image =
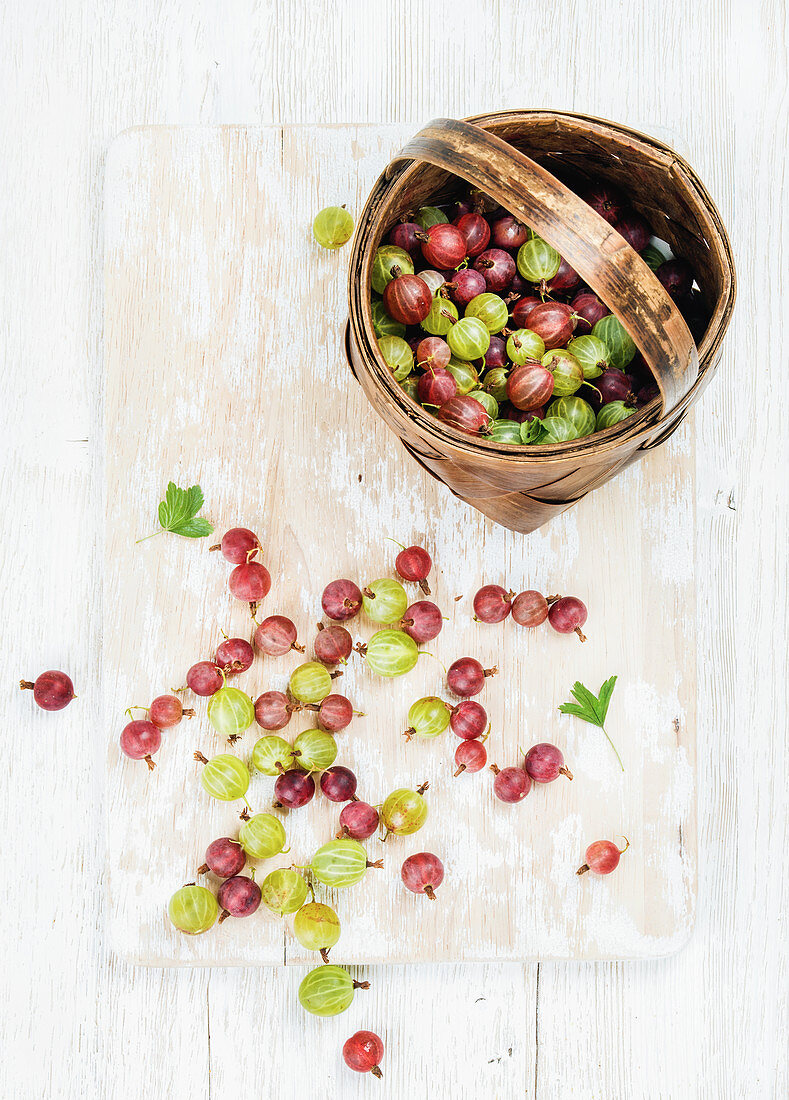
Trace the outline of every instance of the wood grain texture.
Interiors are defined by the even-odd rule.
[[[250,637],[250,613],[226,592],[227,565],[202,542],[163,537],[135,543],[148,528],[167,476],[184,485],[200,481],[219,532],[237,523],[259,531],[274,585],[259,614],[289,614],[307,643],[314,637],[321,590],[334,576],[352,576],[362,585],[392,573],[395,551],[386,534],[429,547],[437,567],[432,592],[448,620],[428,651],[445,666],[468,652],[500,670],[483,692],[493,727],[488,755],[503,768],[536,741],[560,742],[576,779],[536,789],[520,808],[496,802],[490,772],[454,779],[452,731],[434,742],[403,741],[410,703],[425,695],[446,695],[441,667],[426,656],[413,673],[392,682],[369,673],[357,654],[342,670],[341,689],[365,715],[337,738],[340,760],[359,775],[361,796],[377,805],[390,790],[430,781],[428,822],[414,837],[366,844],[371,859],[384,858],[385,871],[332,898],[347,929],[331,959],[348,963],[655,956],[674,952],[690,936],[695,906],[695,690],[693,569],[693,453],[688,437],[675,440],[528,543],[479,516],[413,465],[374,417],[346,367],[337,337],[343,328],[346,254],[325,253],[309,239],[318,190],[360,201],[382,160],[403,140],[399,127],[137,129],[119,137],[109,154],[106,191],[106,473],[105,606],[124,610],[104,627],[105,727],[125,725],[123,710],[181,682],[193,662],[210,656],[224,631]],[[195,939],[177,934],[165,918],[166,899],[193,874],[213,837],[236,834],[239,808],[215,803],[202,791],[193,754],[228,751],[191,695],[199,716],[166,735],[155,772],[122,758],[114,736],[108,746],[109,888],[112,942],[125,959],[156,964],[313,961],[282,922],[263,913]],[[497,628],[473,622],[470,596],[489,581],[540,591],[578,591],[589,603],[588,643],[507,623]],[[338,807],[318,797],[309,809],[285,816],[291,852],[258,867],[259,878],[280,865],[303,864],[337,829]],[[556,712],[577,677],[595,689],[613,673],[620,677],[607,725],[626,762],[623,773],[600,731]],[[445,862],[448,874],[435,907],[405,893],[397,872],[407,853],[434,850]],[[632,843],[618,875],[604,882],[574,875],[590,840],[622,834]],[[253,695],[284,686],[303,655],[259,660],[237,684]],[[248,796],[255,812],[271,807],[274,780],[257,776]],[[246,761],[261,731],[255,724],[233,750]],[[377,627],[365,617],[349,625],[356,638],[369,639]],[[297,714],[283,735],[291,738],[314,723]]]
[[[258,1013],[265,1009],[282,1050],[303,1042],[287,991],[274,987],[271,970],[138,970],[113,959],[106,945],[103,891],[104,744],[96,682],[104,614],[96,581],[101,555],[100,454],[102,267],[101,198],[106,150],[119,131],[135,123],[401,122],[410,134],[439,113],[457,116],[524,103],[587,111],[678,141],[716,197],[733,235],[742,291],[719,374],[685,429],[697,443],[700,879],[697,931],[680,955],[653,963],[508,965],[486,968],[484,995],[462,1029],[448,1026],[453,997],[477,971],[476,965],[373,969],[387,1021],[402,1021],[417,1006],[432,1025],[413,1033],[411,1049],[388,1046],[387,1070],[401,1086],[433,1061],[432,1096],[477,1097],[479,1088],[465,1089],[467,1067],[505,1051],[490,995],[498,990],[523,1040],[493,1095],[503,1098],[783,1098],[789,1091],[785,1038],[789,1026],[783,915],[789,899],[782,867],[789,838],[782,776],[786,774],[787,596],[784,535],[789,517],[779,473],[787,468],[786,393],[771,370],[747,371],[757,333],[759,351],[785,359],[783,328],[774,326],[786,293],[787,228],[781,189],[787,143],[785,11],[775,0],[631,5],[569,1],[554,7],[456,0],[457,24],[473,27],[445,49],[446,11],[428,0],[410,0],[405,7],[351,0],[327,15],[318,3],[141,1],[134,5],[40,3],[0,9],[4,53],[2,195],[5,417],[0,474],[7,521],[3,543],[2,620],[14,645],[10,680],[56,664],[72,670],[81,700],[57,717],[35,711],[14,687],[5,706],[13,758],[1,775],[3,816],[18,837],[21,823],[46,823],[25,831],[28,874],[16,878],[2,962],[2,1029],[13,1053],[0,1061],[0,1094],[17,1098],[210,1098],[219,1073],[225,1087],[282,1100],[294,1098],[290,1064],[268,1057]],[[337,1058],[336,1036],[317,1033],[307,1055],[316,1068]],[[362,1086],[337,1072],[335,1088]],[[738,416],[731,417],[731,387],[736,381]]]

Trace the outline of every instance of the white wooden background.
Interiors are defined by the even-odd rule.
[[[6,692],[0,796],[7,840],[0,1021],[2,1098],[212,1097],[379,1096],[581,1098],[785,1097],[787,1093],[786,816],[787,642],[787,496],[786,295],[785,150],[787,143],[787,12],[779,0],[592,2],[349,0],[333,5],[302,0],[128,0],[7,0],[0,12],[0,271],[2,279],[3,445],[0,622],[4,625]],[[134,123],[422,121],[518,104],[578,109],[681,135],[731,230],[739,262],[740,300],[721,370],[694,419],[698,442],[699,752],[700,875],[697,929],[689,945],[674,958],[642,964],[556,964],[377,969],[368,1019],[385,1021],[387,1077],[380,1087],[346,1072],[336,1052],[305,1032],[294,994],[299,973],[270,970],[159,971],[126,967],[111,957],[103,934],[103,822],[102,764],[107,731],[99,727],[99,645],[104,621],[123,610],[100,606],[101,237],[100,202],[105,152],[116,133]],[[58,665],[72,671],[81,699],[58,717],[35,712],[14,681]],[[424,1023],[415,1050],[397,1045],[405,1014]]]

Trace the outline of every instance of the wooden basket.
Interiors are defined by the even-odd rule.
[[[376,410],[414,458],[461,498],[500,524],[523,533],[536,529],[672,434],[713,374],[735,299],[735,273],[729,241],[713,201],[689,165],[671,149],[652,138],[607,121],[574,114],[540,111],[511,111],[462,120],[433,120],[405,146],[377,181],[359,220],[350,266],[347,353],[351,369]],[[626,327],[656,379],[661,395],[620,424],[585,438],[555,445],[515,446],[468,435],[439,422],[400,389],[378,348],[371,317],[371,270],[376,249],[402,214],[449,198],[454,175],[480,188],[554,246]],[[625,240],[557,177],[605,179],[623,190],[657,235],[691,263],[710,313],[710,321],[697,349],[683,317],[651,270]]]

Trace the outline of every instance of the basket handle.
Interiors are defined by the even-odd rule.
[[[665,416],[672,411],[692,388],[699,374],[698,352],[685,320],[650,268],[617,231],[579,197],[544,168],[481,126],[457,120],[436,118],[412,138],[390,164],[389,173],[404,160],[423,161],[450,172],[484,191],[553,246],[607,305],[636,343],[659,386]]]

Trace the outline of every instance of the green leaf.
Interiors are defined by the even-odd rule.
[[[199,484],[186,489],[179,488],[171,480],[166,488],[165,499],[158,505],[158,520],[162,529],[188,538],[201,538],[210,535],[214,529],[212,524],[206,518],[196,516],[204,505],[204,496]]]
[[[615,674],[602,684],[597,697],[584,685],[580,681],[576,681],[571,690],[576,702],[569,702],[562,704],[558,707],[559,711],[579,718],[602,729],[617,758],[623,772],[624,767],[618,752],[604,726],[617,677]]]
[[[599,706],[601,718],[601,724],[605,721],[613,692],[617,679],[616,674],[604,682],[599,693]]]

